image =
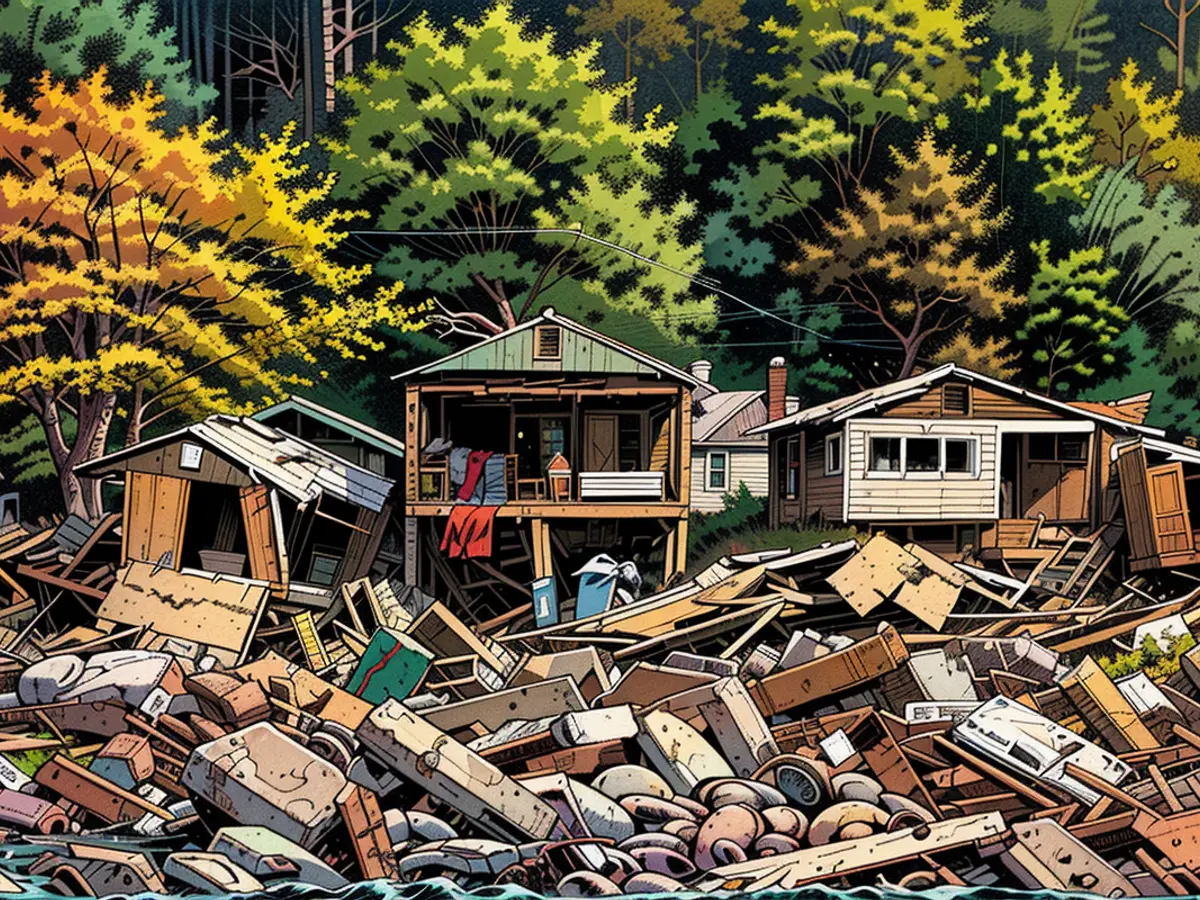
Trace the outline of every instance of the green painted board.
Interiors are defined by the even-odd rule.
[[[391,698],[402,700],[419,684],[433,656],[405,634],[381,627],[375,631],[347,686],[350,692],[368,702],[377,705]]]

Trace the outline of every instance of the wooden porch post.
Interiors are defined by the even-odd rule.
[[[405,424],[405,444],[403,498],[402,504],[404,535],[404,584],[414,586],[419,586],[420,540],[417,517],[410,515],[405,506],[419,501],[420,431],[420,387],[411,385],[406,387],[404,412]]]
[[[687,561],[687,546],[689,519],[685,516],[677,520],[668,532],[665,550],[665,559],[663,583],[664,588],[668,586],[673,578],[678,574],[682,574],[686,571]]]
[[[539,517],[531,520],[533,564],[535,578],[549,577],[553,575],[552,550],[549,526],[547,522]]]
[[[681,388],[678,421],[678,441],[680,466],[679,473],[679,493],[678,500],[688,504],[690,509],[691,463],[691,452],[692,436],[691,432],[692,420],[691,412],[692,404],[692,394],[687,388]],[[686,519],[684,519],[684,542],[686,545]]]

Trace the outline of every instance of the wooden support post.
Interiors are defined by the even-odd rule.
[[[692,396],[690,390],[682,388],[680,392],[677,439],[679,467],[679,491],[678,500],[685,503],[690,502],[691,478],[692,411]],[[682,544],[686,547],[686,521],[685,519]]]
[[[677,520],[668,532],[665,551],[665,560],[663,582],[664,587],[669,586],[672,579],[686,571],[687,559],[687,545],[689,520],[685,517]]]
[[[403,520],[403,581],[404,585],[420,586],[418,519],[413,516],[406,516]]]
[[[407,386],[405,393],[405,481],[404,498],[406,503],[413,503],[419,500],[419,475],[421,446],[420,423],[421,413],[419,388],[415,386]]]
[[[549,577],[553,575],[552,549],[549,526],[547,522],[540,518],[535,518],[531,520],[533,561],[535,578]]]

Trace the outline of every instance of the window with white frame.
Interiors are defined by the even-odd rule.
[[[842,437],[839,433],[827,437],[825,441],[825,475],[832,475],[841,474],[843,469],[842,458]]]
[[[874,436],[869,438],[868,473],[901,477],[912,476],[916,478],[939,477],[947,475],[976,475],[978,460],[978,438],[959,438],[924,436],[902,437]]]
[[[708,490],[728,490],[728,452],[708,452],[707,459],[707,473],[706,484]]]

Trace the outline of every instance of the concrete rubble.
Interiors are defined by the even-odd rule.
[[[11,525],[0,536],[0,572],[13,594],[0,643],[0,837],[21,851],[0,877],[4,894],[44,888],[68,896],[250,893],[287,881],[336,890],[363,879],[449,879],[467,888],[506,883],[557,896],[866,885],[1045,888],[1113,897],[1200,893],[1200,653],[1188,639],[1200,618],[1200,593],[1188,579],[1097,577],[1092,593],[1065,599],[1036,577],[976,564],[946,562],[920,546],[883,537],[724,558],[693,578],[576,620],[564,601],[554,624],[538,627],[532,608],[484,624],[463,621],[451,601],[407,596],[404,617],[381,615],[378,598],[395,592],[386,580],[342,591],[330,610],[300,614],[284,599],[265,597],[241,653],[209,652],[205,634],[163,636],[150,620],[137,627],[46,614],[68,602],[44,586],[94,601],[129,578],[104,540],[87,541],[79,559],[57,550],[31,579],[23,574],[39,562],[38,532]],[[120,522],[105,520],[111,546]]]

